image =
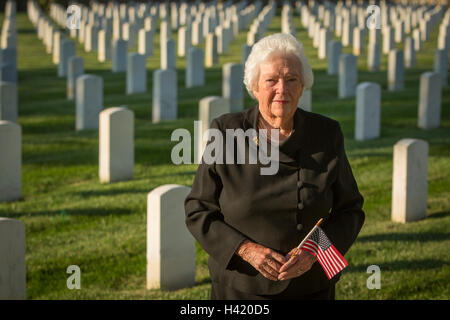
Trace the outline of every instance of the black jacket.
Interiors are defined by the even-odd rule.
[[[198,168],[191,191],[185,201],[186,223],[189,230],[209,255],[209,269],[212,280],[244,292],[256,294],[279,294],[294,280],[300,295],[315,292],[330,286],[330,281],[317,261],[306,274],[292,280],[274,281],[267,279],[249,264],[234,253],[245,238],[282,253],[286,254],[302,240],[320,218],[325,218],[321,226],[340,253],[344,255],[355,240],[364,222],[363,198],[359,192],[344,150],[344,138],[338,122],[321,115],[297,109],[294,118],[294,130],[290,137],[281,144],[279,150],[279,169],[277,175],[260,175],[261,164],[206,164],[202,162]],[[225,114],[213,120],[211,127],[219,129],[225,138],[225,129],[243,129],[256,128],[259,111],[257,106],[241,112]],[[331,281],[337,281],[339,274]]]

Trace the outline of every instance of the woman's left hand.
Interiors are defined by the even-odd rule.
[[[280,268],[279,272],[278,280],[285,280],[298,277],[309,270],[312,266],[315,263],[316,259],[314,255],[304,250],[299,250],[301,251],[292,257]],[[289,254],[293,253],[295,249],[293,249]]]

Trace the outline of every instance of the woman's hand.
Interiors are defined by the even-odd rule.
[[[309,270],[312,266],[315,263],[316,259],[314,255],[304,250],[300,250],[300,252],[293,256],[284,264],[282,266],[279,270],[278,280],[285,280],[301,276],[303,274]],[[295,248],[289,252],[288,257],[297,249]]]
[[[282,265],[286,264],[286,258],[282,255],[271,249],[250,241],[248,240],[244,240],[236,252],[242,259],[249,263],[265,277],[270,280],[277,281],[280,275],[280,269]]]

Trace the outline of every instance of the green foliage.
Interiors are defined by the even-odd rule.
[[[170,152],[175,143],[170,141],[171,131],[182,126],[193,132],[193,121],[198,119],[198,101],[205,96],[221,94],[221,64],[240,61],[241,46],[246,40],[246,33],[242,33],[230,46],[230,53],[220,56],[220,66],[206,69],[206,86],[187,90],[184,86],[185,60],[177,57],[179,120],[151,124],[152,72],[159,67],[159,37],[155,37],[155,54],[147,60],[148,92],[129,96],[125,95],[125,74],[111,74],[111,63],[98,63],[96,53],[86,53],[77,41],[77,55],[84,57],[86,73],[101,75],[104,80],[104,108],[126,105],[135,112],[135,180],[101,185],[98,178],[98,131],[75,132],[75,103],[65,98],[66,80],[57,76],[56,68],[25,13],[18,15],[19,121],[23,131],[23,199],[0,204],[0,216],[22,220],[26,226],[27,295],[29,299],[209,299],[210,285],[206,253],[197,245],[196,286],[176,291],[146,290],[146,195],[160,185],[172,183],[191,186],[197,165],[172,165],[170,159]],[[318,60],[317,51],[296,17],[297,36],[304,42],[307,55],[314,69],[313,111],[338,120],[344,129],[346,150],[361,192],[365,199],[366,222],[357,241],[346,255],[350,266],[344,271],[337,288],[337,299],[448,299],[450,272],[449,264],[450,224],[450,86],[443,89],[441,128],[421,131],[417,126],[418,92],[420,74],[433,68],[434,49],[436,45],[437,29],[433,30],[431,38],[417,56],[417,67],[405,71],[405,91],[392,93],[387,91],[386,56],[382,56],[382,71],[367,73],[367,54],[359,57],[359,81],[373,81],[382,85],[382,126],[380,139],[363,142],[354,141],[355,99],[337,99],[337,77],[326,75],[326,60]],[[428,170],[428,216],[426,220],[407,224],[390,222],[393,145],[402,138],[421,138],[430,143]],[[68,290],[66,268],[74,264],[81,267],[81,290]],[[381,290],[367,290],[367,267],[374,264],[381,268]],[[273,19],[269,33],[280,32],[281,19],[279,14]],[[246,95],[245,106],[250,107],[256,103]]]

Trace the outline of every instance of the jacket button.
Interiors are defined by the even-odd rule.
[[[301,231],[303,229],[303,225],[301,224],[297,224],[297,227],[296,227],[298,231]]]
[[[297,187],[300,189],[301,187],[302,189],[303,183],[302,181],[298,181],[297,183]]]
[[[302,210],[304,208],[304,204],[302,203],[298,203],[298,209]]]

